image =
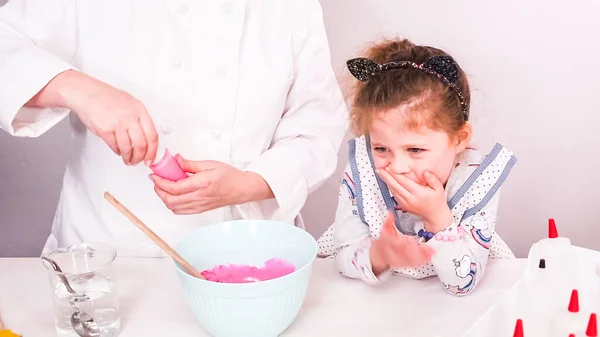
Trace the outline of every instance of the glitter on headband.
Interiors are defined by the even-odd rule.
[[[462,93],[456,84],[459,77],[459,73],[458,66],[451,56],[434,56],[429,58],[426,62],[419,64],[409,61],[388,62],[384,64],[380,64],[365,58],[355,58],[347,61],[347,66],[350,72],[354,77],[363,82],[368,82],[369,80],[383,71],[401,68],[414,68],[437,77],[454,91],[458,97],[461,105],[464,118],[467,122],[469,115],[469,110]]]

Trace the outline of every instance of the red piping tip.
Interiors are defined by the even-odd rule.
[[[568,311],[574,313],[579,312],[579,305],[578,296],[578,292],[575,288],[572,292],[568,308]]]
[[[521,319],[518,319],[516,323],[514,332],[513,337],[524,337],[523,327],[523,323]]]
[[[595,313],[592,313],[590,316],[586,332],[586,336],[589,337],[596,337],[598,336],[597,325],[597,318]]]
[[[555,221],[553,218],[549,219],[548,237],[551,238],[556,238],[559,236],[555,222]]]

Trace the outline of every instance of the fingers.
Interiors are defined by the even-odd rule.
[[[409,246],[411,250],[410,254],[412,254],[414,259],[414,262],[418,265],[420,265],[429,262],[433,256],[433,252],[434,252],[432,248],[426,245],[417,243],[415,242],[414,246]]]
[[[109,147],[115,154],[120,155],[120,153],[115,134],[108,132],[106,133],[101,135],[101,137]]]
[[[394,197],[405,199],[410,199],[411,194],[406,188],[399,184],[389,172],[385,169],[377,170],[377,172],[379,175],[394,193]]]
[[[413,266],[417,266],[425,264],[430,262],[433,256],[433,250],[429,247],[425,245],[420,244],[416,244],[414,250],[413,249],[414,259],[413,263],[414,262]]]
[[[187,178],[176,182],[165,179],[160,177],[155,174],[151,174],[150,178],[154,183],[157,188],[171,195],[176,196],[188,194],[192,192],[196,191],[201,188],[195,179],[189,179]]]
[[[424,264],[428,263],[431,259],[431,256],[427,253],[426,253],[421,249],[420,245],[415,245],[415,247],[410,250],[406,255],[406,266],[409,267],[417,267]]]
[[[130,165],[133,152],[132,147],[131,141],[126,126],[121,126],[116,129],[115,136],[119,152],[125,164]]]
[[[381,232],[382,236],[389,237],[393,237],[397,236],[397,232],[395,228],[395,218],[393,214],[393,213],[388,211],[383,227]]]
[[[389,265],[394,268],[415,267],[430,262],[432,257],[433,257],[434,251],[430,246],[419,244],[414,238],[400,235],[394,241],[387,245],[387,254],[389,261]]]
[[[153,163],[155,159],[157,154],[158,144],[158,135],[153,122],[148,114],[143,114],[140,118],[140,126],[144,133],[147,144],[147,147],[145,155],[143,159],[147,166],[149,166]]]
[[[175,158],[177,161],[182,170],[187,173],[197,173],[198,171],[195,166],[193,162],[185,159],[179,154],[176,154]]]
[[[404,267],[413,267],[417,266],[426,262],[419,251],[418,247],[418,243],[410,238],[406,237],[400,237],[401,240],[396,240],[394,243],[394,250],[397,255],[397,259],[404,262]]]
[[[152,122],[147,115],[143,115],[139,120],[133,120],[130,122],[119,126],[116,132],[116,136],[118,147],[125,163],[129,165],[135,165],[143,161],[148,165],[152,163],[155,159],[158,146],[158,136]]]
[[[411,266],[416,267],[427,263],[431,261],[431,257],[432,257],[427,251],[423,249],[422,245],[417,245],[417,249],[414,250],[413,254],[413,258]]]
[[[444,189],[443,185],[442,184],[438,178],[433,174],[428,171],[424,171],[424,177],[425,181],[428,185],[430,187],[436,191],[439,191]]]
[[[431,247],[427,245],[423,244],[420,244],[419,246],[423,255],[427,260],[428,261],[430,261],[435,254],[435,250]]]
[[[212,209],[210,206],[209,199],[200,199],[195,195],[190,193],[179,195],[172,195],[154,185],[154,191],[161,199],[167,208],[169,208],[174,214],[181,215],[200,214],[207,210]]]
[[[194,195],[192,194],[173,195],[161,189],[155,185],[154,190],[168,208],[174,211],[183,209],[191,207],[195,201]]]
[[[207,207],[193,206],[189,206],[191,207],[187,207],[179,209],[172,209],[173,213],[177,215],[186,215],[199,214],[205,212],[206,208]]]
[[[209,160],[203,161],[192,161],[184,159],[181,155],[177,154],[175,157],[182,170],[188,173],[196,173],[211,170],[217,168],[219,164],[218,162]]]
[[[145,158],[147,150],[147,142],[145,134],[141,127],[141,124],[135,123],[129,126],[128,132],[130,141],[133,146],[132,151],[130,162],[131,165],[135,165],[142,161]]]
[[[392,175],[392,176],[397,182],[399,184],[406,189],[409,193],[413,194],[417,194],[420,189],[423,189],[423,186],[404,175]]]

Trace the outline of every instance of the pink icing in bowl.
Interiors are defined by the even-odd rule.
[[[295,271],[295,268],[293,264],[286,260],[278,258],[273,258],[266,261],[263,267],[259,267],[248,265],[235,264],[219,265],[207,270],[202,271],[202,275],[209,281],[225,283],[245,283],[265,281],[281,277],[289,274]]]

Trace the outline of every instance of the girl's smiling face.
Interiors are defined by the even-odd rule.
[[[388,167],[393,174],[403,175],[420,184],[426,185],[423,175],[426,170],[436,176],[444,186],[447,182],[455,163],[456,156],[468,147],[471,136],[471,126],[468,122],[454,135],[450,135],[444,130],[434,130],[423,124],[416,128],[405,124],[405,106],[401,106],[391,110],[378,113],[373,119],[369,129],[373,159],[377,168],[382,169]],[[423,111],[424,117],[433,115]]]

